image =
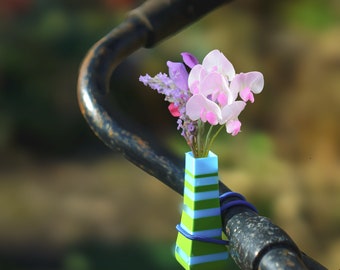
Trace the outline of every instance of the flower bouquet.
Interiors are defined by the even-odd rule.
[[[200,65],[196,57],[189,53],[185,52],[181,54],[184,63],[167,61],[169,74],[160,73],[153,77],[148,75],[140,76],[139,80],[159,93],[165,95],[165,101],[169,102],[169,111],[177,120],[178,128],[191,150],[185,156],[184,190],[183,194],[184,200],[181,221],[177,228],[179,232],[176,243],[175,254],[177,261],[186,269],[224,269],[228,255],[226,243],[222,238],[222,228],[218,180],[218,157],[210,150],[213,142],[223,128],[232,136],[236,136],[241,130],[241,124],[239,116],[248,102],[254,103],[254,94],[260,93],[264,86],[264,79],[262,73],[255,71],[236,74],[234,67],[226,57],[218,50],[213,50],[206,55]]]

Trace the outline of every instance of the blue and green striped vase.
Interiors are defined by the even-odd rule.
[[[178,262],[186,269],[204,270],[209,269],[219,270],[220,269],[226,269],[228,256],[227,247],[224,245],[199,240],[205,238],[221,241],[222,235],[222,225],[220,208],[219,193],[218,162],[218,157],[210,151],[207,157],[201,158],[195,158],[191,152],[187,152],[185,158],[185,169],[184,200],[181,221],[178,227],[178,233],[175,250],[175,256]]]

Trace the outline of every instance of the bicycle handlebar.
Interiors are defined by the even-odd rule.
[[[126,20],[100,40],[90,49],[81,66],[78,81],[78,99],[81,112],[95,134],[109,147],[122,153],[124,157],[151,175],[157,178],[176,192],[182,195],[184,183],[183,179],[184,163],[156,141],[157,139],[144,132],[129,129],[119,121],[119,114],[108,100],[107,96],[109,92],[109,81],[114,70],[121,61],[141,47],[150,47],[196,20],[220,5],[232,0],[156,0],[147,1],[141,6],[130,12]],[[260,216],[246,207],[238,206],[230,209],[222,214],[224,230],[229,239],[231,256],[241,269],[260,269],[264,270],[281,269],[327,269],[300,251],[290,237],[280,228],[272,223],[268,218]],[[220,181],[220,194],[231,190]]]

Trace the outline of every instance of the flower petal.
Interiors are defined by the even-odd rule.
[[[200,91],[200,85],[201,77],[205,75],[206,73],[202,65],[198,64],[199,65],[195,65],[190,72],[188,78],[188,86],[190,90],[193,94],[198,94]]]
[[[203,60],[202,65],[209,71],[213,71],[217,70],[223,74],[230,81],[234,78],[235,74],[235,70],[233,66],[229,60],[225,57],[223,53],[222,53],[218,50],[214,50],[207,54]]]
[[[219,73],[215,72],[212,72],[207,75],[201,82],[200,91],[200,93],[206,96],[214,94],[215,95],[217,99],[217,97],[220,92],[225,93],[227,93],[229,89],[226,81],[223,76]],[[213,98],[213,101],[215,101],[215,98]]]
[[[184,63],[190,68],[192,68],[196,65],[200,63],[199,62],[197,58],[193,55],[192,54],[187,52],[182,52],[184,53],[181,53],[182,58]]]
[[[250,87],[252,92],[256,94],[262,92],[264,85],[264,78],[262,73],[257,71],[252,71],[254,72],[250,72],[246,73],[248,82],[249,82]]]
[[[220,106],[223,107],[228,103],[228,97],[227,93],[221,92],[219,94],[218,92],[217,99],[217,100]]]
[[[177,117],[179,117],[181,115],[178,109],[179,108],[175,106],[174,103],[170,103],[168,107],[169,110],[172,116]]]
[[[205,106],[205,100],[204,96],[203,96],[199,94],[195,95],[192,95],[194,96],[190,97],[186,104],[186,113],[189,118],[194,121],[200,119],[200,116],[202,108]]]
[[[252,72],[244,73],[237,74],[233,80],[231,81],[230,88],[233,93],[239,93],[245,89],[245,88],[249,88],[252,92],[256,94],[260,93],[263,89],[264,85],[264,79],[262,73],[255,71]]]
[[[219,107],[216,103],[211,101],[201,94],[196,94],[198,95],[193,95],[188,101],[186,104],[186,113],[191,120],[195,121],[199,119],[200,119],[204,122],[208,121],[210,124],[214,125],[218,124],[221,118],[221,111]]]
[[[235,136],[240,132],[241,128],[241,122],[237,119],[235,120],[230,120],[226,125],[226,129],[227,133],[229,133],[233,136]]]
[[[244,89],[240,91],[240,96],[242,100],[246,102],[249,101],[252,103],[254,103],[254,96],[249,87],[248,87],[244,88]]]
[[[205,112],[204,111],[201,113],[201,117],[203,121],[203,118],[212,125],[217,125],[219,121],[218,122],[217,115],[213,112],[209,111]]]
[[[222,117],[220,121],[220,124],[224,124],[229,121],[235,119],[237,119],[239,115],[245,107],[246,105],[246,103],[242,101],[236,101],[232,103],[223,107],[221,113],[222,113]]]
[[[176,86],[182,90],[187,90],[188,88],[188,73],[183,63],[182,63],[167,61],[167,65],[169,69],[169,76],[173,81],[176,85]]]

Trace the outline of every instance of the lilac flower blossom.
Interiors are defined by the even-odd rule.
[[[186,103],[191,96],[188,86],[188,71],[183,63],[167,61],[169,75],[162,73],[160,73],[154,77],[150,77],[147,73],[145,76],[140,76],[139,80],[146,85],[150,86],[152,89],[157,90],[158,93],[165,95],[165,100],[170,103],[168,107],[169,110],[172,115],[179,118],[177,122],[178,128],[182,130],[181,134],[186,140],[187,144],[191,147],[195,144],[194,140],[197,130],[197,123],[193,122],[186,114]],[[192,55],[188,53],[183,53],[183,60],[189,67],[194,63],[196,58]]]

